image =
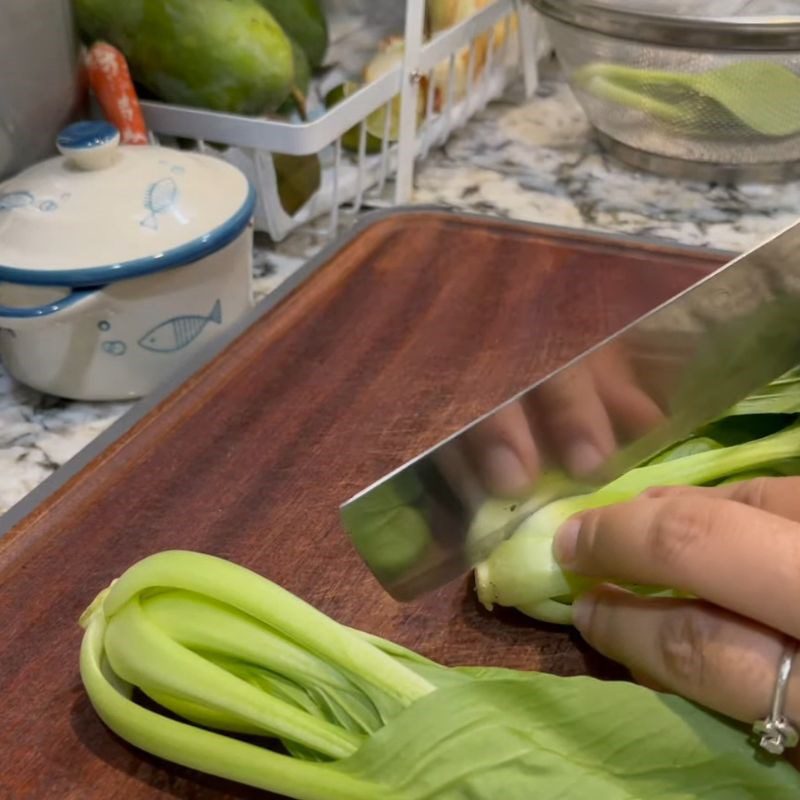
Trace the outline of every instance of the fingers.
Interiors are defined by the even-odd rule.
[[[690,494],[700,496],[724,498],[766,511],[800,523],[800,477],[782,477],[780,478],[760,478],[732,483],[710,488],[702,487],[671,487],[652,489],[645,493],[647,497],[665,497]]]
[[[800,579],[800,524],[743,504],[701,494],[687,494],[674,497],[642,498],[631,502],[590,511],[566,523],[557,534],[554,553],[562,567],[581,575],[595,577],[614,582],[663,586],[687,592],[800,639]]]
[[[616,448],[614,432],[606,410],[589,371],[578,367],[573,367],[554,377],[532,396],[531,403],[538,427],[546,437],[554,458],[574,476],[584,476],[599,468]]]
[[[616,434],[623,443],[628,442],[651,430],[664,419],[664,414],[653,398],[642,388],[627,359],[615,352],[613,357],[605,358],[599,363],[592,362],[592,368],[598,393],[606,408]]]
[[[539,458],[530,425],[523,408],[518,401],[499,410],[465,434],[465,447],[479,478],[489,493],[512,497],[522,494],[531,488],[539,471]]]
[[[616,588],[604,586],[592,591],[576,603],[576,626],[588,643],[608,657],[625,665],[646,684],[681,695],[718,712],[744,722],[752,723],[768,714],[785,640],[778,632],[714,606],[698,601],[683,601],[640,597]],[[789,685],[786,710],[789,719],[800,720],[800,670],[794,670]]]
[[[656,403],[639,388],[629,367],[619,358],[607,358],[600,362],[573,366],[554,376],[524,400],[503,408],[464,435],[465,451],[480,481],[490,494],[515,497],[525,493],[531,489],[540,471],[543,454],[575,477],[583,477],[598,469],[617,448],[617,434],[626,442],[650,429],[661,420],[662,414]]]
[[[664,420],[664,415],[654,400],[637,387],[633,385],[609,385],[605,382],[602,386],[601,392],[617,435],[623,443],[627,443],[643,435],[653,429]]]
[[[466,508],[472,510],[476,509],[485,501],[486,490],[476,473],[472,461],[468,458],[457,440],[445,445],[432,454],[432,459],[450,489]]]

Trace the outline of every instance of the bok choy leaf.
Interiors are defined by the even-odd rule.
[[[792,799],[800,796],[800,776],[787,762],[761,763],[748,743],[746,731],[684,700],[632,684],[490,668],[444,667],[392,642],[343,626],[263,577],[223,559],[194,552],[167,551],[142,559],[99,595],[82,616],[81,678],[93,707],[111,730],[138,748],[181,765],[299,800],[583,800],[595,797],[604,800],[691,800]]]

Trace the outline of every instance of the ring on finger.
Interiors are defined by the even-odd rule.
[[[759,737],[759,746],[772,755],[781,755],[788,748],[795,747],[800,739],[800,735],[797,729],[784,714],[784,708],[788,684],[797,648],[797,642],[787,640],[780,660],[770,713],[762,720],[757,721],[753,727],[754,734]]]

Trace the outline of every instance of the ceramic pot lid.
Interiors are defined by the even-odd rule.
[[[27,169],[0,186],[0,281],[63,286],[94,286],[191,263],[225,246],[239,235],[252,219],[256,196],[244,173],[219,158],[165,147],[120,145],[118,129],[105,122],[78,122],[61,131],[57,143],[61,155]]]

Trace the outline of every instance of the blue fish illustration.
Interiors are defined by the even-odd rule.
[[[209,322],[222,324],[222,312],[220,300],[218,298],[208,316],[188,315],[172,318],[160,324],[149,331],[138,341],[139,346],[152,352],[163,353],[177,352],[187,346],[199,336]]]
[[[114,356],[123,356],[127,351],[127,346],[124,341],[114,340],[102,342],[102,348],[105,353]]]
[[[34,204],[35,200],[34,196],[30,192],[24,191],[15,191],[2,194],[0,194],[0,211],[29,206]]]
[[[144,207],[150,213],[140,221],[140,225],[158,231],[158,216],[168,211],[176,202],[178,195],[178,186],[172,177],[167,177],[150,184],[145,194]]]

